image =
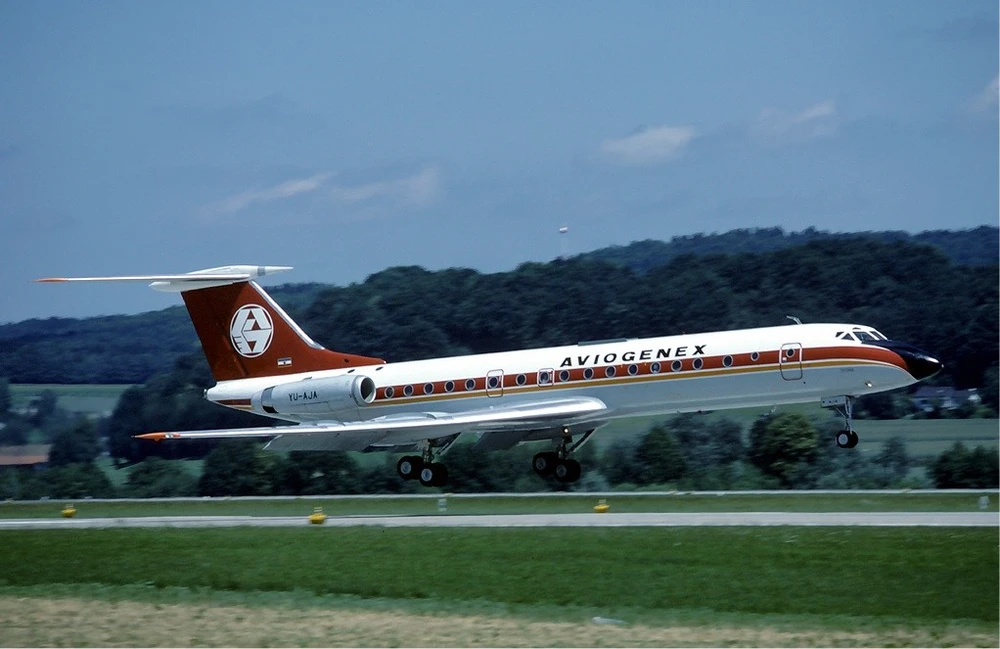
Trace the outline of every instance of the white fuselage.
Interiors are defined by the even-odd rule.
[[[871,328],[848,324],[807,324],[640,339],[611,341],[550,348],[444,358],[221,382],[207,392],[206,397],[220,404],[292,422],[355,421],[404,416],[410,413],[449,413],[544,401],[564,397],[592,397],[606,404],[599,421],[623,417],[816,401],[838,395],[856,396],[908,386],[916,381],[895,353],[842,334],[853,331],[881,337]],[[320,385],[324,379],[366,375],[377,387],[370,402],[353,402],[326,410],[316,399],[317,392],[305,389],[282,395],[283,402],[263,410],[261,394],[279,384]]]

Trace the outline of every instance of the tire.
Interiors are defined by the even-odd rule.
[[[569,471],[566,482],[570,483],[574,483],[578,481],[582,474],[582,469],[580,463],[573,459],[567,459],[565,462]]]
[[[557,461],[555,465],[553,474],[557,481],[564,483],[571,483],[578,479],[580,474],[580,468],[579,463],[571,459]]]
[[[537,453],[534,457],[532,463],[532,467],[537,474],[543,477],[551,476],[555,470],[558,459],[556,453],[549,451]]]
[[[403,480],[412,480],[418,478],[423,468],[423,460],[418,456],[404,456],[397,462],[397,473]]]
[[[448,475],[447,469],[443,464],[435,463],[431,463],[423,466],[420,472],[419,479],[422,486],[427,487],[439,487],[443,486],[447,483]]]
[[[434,464],[432,465],[434,476],[434,480],[432,486],[441,487],[446,486],[448,479],[448,471],[445,465],[441,464]]]

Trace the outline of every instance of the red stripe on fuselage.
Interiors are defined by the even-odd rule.
[[[558,369],[546,368],[524,373],[504,373],[502,390],[537,388],[541,390],[561,387],[577,387],[583,382],[600,382],[612,379],[617,383],[638,380],[686,378],[742,373],[752,371],[776,371],[781,367],[801,363],[806,368],[813,364],[820,366],[828,364],[847,365],[853,362],[888,364],[907,372],[906,363],[898,354],[882,347],[870,346],[830,347],[802,348],[800,360],[797,347],[795,354],[780,364],[781,350],[760,351],[754,361],[754,352],[736,354],[641,362]],[[463,377],[463,378],[395,385],[391,386],[393,397],[386,397],[386,386],[377,390],[376,401],[428,400],[461,396],[486,391],[487,377]],[[538,374],[542,369],[551,370],[553,382],[539,385]],[[472,391],[465,388],[468,379],[476,381]],[[444,389],[449,382],[454,385],[450,393]],[[410,395],[404,394],[407,384],[413,389]],[[425,392],[424,386],[429,383],[432,387],[431,392]],[[615,368],[612,376],[607,375],[608,368]],[[659,365],[659,372],[653,372],[653,365]],[[636,370],[634,374],[628,371],[633,364]],[[694,366],[699,359],[702,364],[699,369]],[[731,358],[731,365],[726,365],[725,358]],[[517,383],[520,376],[524,377],[523,383]],[[490,389],[500,390],[499,386]]]

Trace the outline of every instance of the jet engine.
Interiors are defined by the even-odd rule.
[[[369,377],[360,375],[345,375],[335,377],[308,379],[279,385],[264,389],[252,398],[253,411],[271,415],[293,415],[339,413],[368,405],[374,400],[376,392],[375,382]]]

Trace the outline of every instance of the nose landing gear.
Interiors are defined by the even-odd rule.
[[[856,447],[859,441],[859,437],[855,431],[848,429],[844,429],[837,434],[836,439],[837,446],[840,448],[852,448]]]
[[[845,428],[836,434],[836,443],[839,448],[855,448],[859,442],[859,437],[852,427],[852,409],[854,397],[848,396],[824,398],[820,401],[823,408],[832,408],[842,416],[845,421]]]

